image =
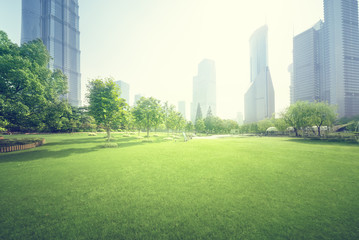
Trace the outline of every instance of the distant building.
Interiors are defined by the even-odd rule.
[[[67,95],[68,100],[71,105],[78,106],[82,106],[81,97],[81,84],[80,61],[80,42],[79,19],[79,9],[78,0],[22,0],[22,17],[21,40],[21,44],[37,39],[41,39],[47,48],[52,58],[49,65],[50,69],[60,69],[68,78],[69,93]]]
[[[114,82],[120,87],[121,91],[120,97],[125,99],[127,104],[129,105],[130,103],[130,99],[129,92],[130,88],[129,84],[123,81],[119,80],[119,81]]]
[[[179,101],[178,104],[178,112],[180,112],[185,120],[186,118],[186,102],[184,101]]]
[[[267,44],[268,40],[267,36],[268,28],[266,25],[255,31],[252,35],[250,39],[250,86],[246,93],[244,98],[245,116],[245,123],[256,122],[262,120],[266,118],[270,118],[275,111],[275,101],[274,90],[273,86],[270,72],[268,66],[268,49]]]
[[[325,66],[325,84],[323,88],[324,99],[330,103],[338,106],[338,113],[340,117],[349,117],[359,115],[359,39],[358,16],[358,0],[324,0],[324,28]]]
[[[134,106],[138,105],[137,104],[137,100],[138,102],[143,96],[140,94],[136,94],[134,98]]]
[[[243,117],[243,113],[242,112],[238,112],[237,115],[237,120],[236,118],[238,125],[243,125],[244,121]]]
[[[215,63],[213,60],[205,59],[199,63],[198,68],[198,74],[193,79],[193,98],[191,106],[191,122],[195,122],[198,105],[200,105],[202,111],[202,115],[205,119],[209,108],[211,108],[212,114],[216,116],[216,74]]]
[[[291,97],[293,103],[299,100],[313,102],[322,100],[322,97],[320,93],[321,86],[323,85],[324,76],[323,65],[324,61],[323,42],[323,22],[320,21],[309,29],[295,36],[293,40],[293,75]]]

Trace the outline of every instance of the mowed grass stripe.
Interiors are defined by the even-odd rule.
[[[187,142],[161,142],[161,137],[153,139],[154,143],[146,143],[134,138],[125,138],[115,135],[115,141],[119,143],[119,149],[104,149],[100,147],[104,142],[103,136],[90,137],[85,135],[46,135],[47,145],[34,149],[0,155],[0,239],[27,239],[31,238],[56,239],[250,239],[357,239],[359,235],[359,161],[359,148],[355,145],[311,142],[286,138],[231,138],[211,140],[194,140]]]

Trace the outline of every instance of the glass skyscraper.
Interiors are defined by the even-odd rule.
[[[70,104],[76,106],[81,106],[81,85],[80,62],[80,43],[79,20],[79,9],[78,0],[22,0],[22,21],[21,44],[36,39],[41,39],[46,46],[52,58],[50,62],[50,69],[60,69],[68,78],[69,92],[67,97]]]
[[[326,89],[328,98],[326,100],[330,103],[338,106],[338,113],[340,117],[347,117],[359,115],[359,39],[358,16],[358,0],[324,0],[324,27],[325,65]]]
[[[250,86],[246,93],[244,98],[245,116],[245,123],[256,122],[262,120],[266,118],[271,118],[273,113],[275,112],[275,102],[274,89],[272,81],[270,72],[268,66],[268,47],[267,49],[268,41],[267,35],[268,31],[268,27],[265,25],[255,31],[252,35],[250,39]]]

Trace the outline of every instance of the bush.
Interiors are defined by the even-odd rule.
[[[142,142],[153,142],[153,140],[149,139],[146,139],[142,140]]]
[[[100,146],[103,148],[117,148],[118,146],[118,144],[117,143],[113,143],[109,142],[110,143],[106,143]]]
[[[126,134],[124,134],[123,137],[130,137],[130,135]]]
[[[95,133],[89,133],[88,136],[97,136],[97,134]]]
[[[166,137],[168,138],[165,138],[162,140],[171,141],[174,139],[170,137]]]
[[[139,136],[137,136],[136,139],[143,139],[145,137]]]
[[[152,135],[155,137],[159,137],[160,136],[156,134]]]

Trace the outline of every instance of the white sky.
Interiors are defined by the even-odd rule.
[[[289,105],[289,86],[290,78],[287,68],[292,61],[292,44],[293,34],[297,34],[307,29],[323,18],[323,0],[317,0],[169,0],[79,0],[80,10],[81,71],[83,84],[91,78],[112,76],[117,80],[122,80],[130,84],[130,103],[134,101],[134,95],[140,93],[146,96],[152,96],[175,105],[181,100],[186,101],[187,118],[189,115],[190,104],[192,100],[192,79],[197,73],[197,65],[204,58],[212,59],[216,62],[217,82],[217,114],[223,118],[235,118],[238,111],[243,113],[243,96],[249,86],[249,38],[256,29],[264,24],[268,25],[269,64],[276,95],[276,112],[279,112]],[[19,43],[21,27],[21,0],[0,0],[0,30],[6,31],[12,41]]]

